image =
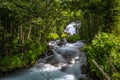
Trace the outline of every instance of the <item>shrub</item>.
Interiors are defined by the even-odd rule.
[[[97,68],[96,70],[96,66],[94,66],[91,60],[93,59],[97,60],[96,61],[100,66],[101,67],[103,68],[105,72],[108,72],[106,73],[110,76],[111,75],[115,75],[112,73],[114,73],[111,68],[111,66],[108,60],[109,59],[117,70],[119,71],[120,69],[120,41],[119,37],[115,36],[113,33],[109,33],[99,32],[92,41],[93,42],[89,45],[85,47],[85,50],[88,58],[88,62],[91,64],[90,68],[91,72],[96,72],[97,76],[101,76],[100,72],[99,72]]]
[[[80,40],[80,36],[76,35],[71,35],[73,36],[70,36],[66,38],[68,42],[75,42],[79,40]]]
[[[59,38],[59,35],[56,33],[50,33],[48,36],[49,41],[50,40],[54,40]]]

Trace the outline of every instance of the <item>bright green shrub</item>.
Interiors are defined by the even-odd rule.
[[[21,67],[22,65],[22,60],[17,56],[5,56],[2,61],[1,64],[1,68],[3,71],[7,71],[11,69]]]
[[[19,68],[24,67],[29,67],[29,66],[34,64],[36,60],[36,58],[37,58],[43,53],[46,48],[46,46],[45,42],[43,43],[38,42],[38,44],[36,41],[30,40],[28,41],[27,41],[23,44],[25,45],[20,48],[24,48],[23,53],[22,52],[18,52],[18,53],[14,55],[9,55],[11,54],[7,55],[3,56],[5,57],[0,56],[0,63],[1,67],[0,65],[0,71],[4,72],[5,71],[10,71],[10,70]],[[12,49],[14,46],[13,44]],[[11,50],[14,51],[16,50]]]
[[[17,56],[13,56],[11,59],[11,68],[15,68],[23,66],[22,65],[22,60]]]
[[[92,41],[92,43],[90,45],[86,46],[85,50],[88,58],[88,61],[91,65],[90,70],[91,68],[91,72],[97,72],[95,73],[99,76],[101,76],[100,72],[99,71],[96,67],[91,60],[94,59],[95,59],[95,60],[100,66],[109,76],[112,75],[113,75],[113,74],[110,63],[109,62],[107,59],[111,60],[112,63],[119,72],[120,68],[120,41],[119,37],[115,36],[114,34],[110,33],[99,32]]]
[[[61,36],[61,38],[63,38],[67,36],[67,34],[66,33],[62,33]]]
[[[113,72],[112,78],[113,76],[113,80],[120,80],[120,72],[118,73],[119,72],[115,72],[114,74]]]
[[[54,40],[59,38],[59,35],[56,33],[50,33],[48,36],[49,41],[50,40],[54,39]]]

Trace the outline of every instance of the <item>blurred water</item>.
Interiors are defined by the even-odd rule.
[[[75,35],[78,34],[79,34],[79,30],[81,26],[81,23],[79,22],[71,22],[71,23],[67,25],[64,31],[65,32],[70,36],[74,35],[75,33]]]
[[[79,51],[81,50],[79,49],[84,47],[84,43],[80,41],[78,41],[74,43],[68,43],[66,39],[64,39],[64,42],[63,41],[61,42],[61,40],[51,41],[48,43],[50,49],[51,49],[52,53],[51,56],[53,57],[47,56],[46,57],[41,59],[38,61],[37,62],[34,66],[29,69],[27,69],[24,71],[18,72],[15,74],[10,75],[6,76],[5,77],[0,79],[1,80],[79,80],[81,78],[87,79],[87,78],[86,74],[82,74],[82,66],[87,64],[86,59],[86,57],[83,51]],[[66,28],[65,31],[66,32],[67,32],[71,34],[71,35],[76,34],[76,30],[74,26],[72,26],[76,24],[74,23],[69,24]],[[62,45],[59,46],[58,44],[61,44],[59,43],[63,43]],[[50,53],[48,52],[44,54],[46,54],[46,55]],[[48,57],[47,59],[45,58]]]
[[[1,79],[2,80],[78,80],[78,79],[83,77],[86,78],[86,75],[81,73],[81,66],[84,64],[86,64],[86,57],[84,53],[77,48],[82,48],[80,47],[85,45],[81,42],[77,42],[75,43],[70,43],[60,47],[56,50],[55,49],[56,54],[61,55],[66,62],[61,61],[57,62],[56,60],[55,57],[59,59],[60,60],[58,56],[51,57],[51,60],[56,61],[56,63],[54,65],[50,63],[50,61],[45,60],[49,63],[41,62],[40,62],[36,64],[32,68],[28,69],[27,70],[22,72],[17,72],[19,73],[9,76],[7,76]],[[56,46],[58,44],[51,44],[52,46]],[[65,69],[62,72],[62,70],[64,67]],[[53,48],[54,50],[54,47]]]

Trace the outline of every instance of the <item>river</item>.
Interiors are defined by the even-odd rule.
[[[45,51],[45,57],[39,59],[34,66],[28,69],[23,70],[19,72],[15,73],[11,75],[5,76],[4,78],[0,79],[1,80],[81,80],[79,79],[89,80],[87,74],[86,70],[87,62],[86,57],[84,52],[80,50],[80,49],[84,47],[84,43],[82,41],[78,41],[73,43],[66,42],[68,41],[64,38],[64,40],[63,41],[59,40],[51,41],[48,43],[49,47],[49,51]]]

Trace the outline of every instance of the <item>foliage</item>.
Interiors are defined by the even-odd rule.
[[[67,34],[66,33],[62,33],[61,36],[61,38],[67,37]]]
[[[117,74],[113,74],[110,64],[107,63],[109,63],[106,58],[110,59],[117,70],[120,71],[119,62],[120,58],[119,57],[120,50],[119,47],[120,41],[119,37],[120,33],[120,1],[118,0],[74,0],[70,1],[62,0],[62,4],[64,4],[64,8],[66,9],[70,8],[71,11],[76,11],[81,10],[82,18],[81,16],[82,27],[80,29],[80,35],[81,39],[84,39],[87,44],[89,44],[85,49],[88,56],[88,60],[91,65],[91,71],[94,72],[94,71],[97,72],[97,75],[101,76],[99,72],[96,68],[91,61],[91,59],[95,59],[98,63],[109,75],[113,75],[112,78],[118,80],[119,80],[119,75],[118,77],[119,71]],[[99,30],[101,31],[103,32],[99,32]],[[102,33],[105,32],[107,33]],[[75,6],[72,6],[73,5]]]
[[[120,1],[118,0],[113,0],[115,1],[111,0],[79,0],[65,1],[63,0],[63,4],[67,4],[63,6],[66,8],[70,8],[71,11],[81,11],[81,15],[82,17],[80,18],[82,23],[82,26],[80,30],[80,35],[82,39],[86,40],[87,43],[91,43],[91,42],[95,35],[96,34],[98,33],[98,30],[101,30],[105,32],[115,32],[118,36],[119,34],[120,23],[119,19],[120,15],[119,16],[120,10]],[[70,6],[73,5],[75,6]]]
[[[80,36],[76,35],[71,35],[73,36],[70,36],[66,38],[68,42],[75,42],[79,40],[80,40]]]
[[[50,33],[48,36],[49,41],[50,40],[54,39],[54,40],[59,38],[59,36],[55,33]]]
[[[111,73],[111,66],[106,64],[108,64],[106,57],[112,61],[112,63],[118,71],[120,71],[120,64],[119,60],[120,54],[119,56],[120,51],[119,47],[120,42],[118,36],[119,38],[120,32],[120,1],[118,0],[29,0],[31,1],[25,0],[1,0],[0,3],[0,66],[0,71],[8,71],[12,69],[34,64],[36,58],[42,54],[42,53],[46,48],[46,46],[49,40],[66,37],[67,36],[63,33],[64,27],[68,24],[66,23],[80,21],[82,22],[82,26],[80,29],[80,33],[76,37],[76,35],[66,38],[70,42],[74,42],[78,40],[83,39],[88,43],[90,44],[85,48],[88,58],[88,60],[91,64],[91,71],[96,71],[98,75],[100,75],[95,66],[92,65],[91,59],[95,59],[102,68],[110,75],[112,75],[112,78],[117,79],[119,74],[119,72],[115,74]],[[100,29],[102,32],[97,33]],[[108,32],[106,33],[102,33],[104,32]],[[113,32],[112,33],[108,33],[109,32]]]
[[[113,76],[113,80],[119,80],[120,78],[120,73],[116,72],[114,74],[113,72],[112,78]]]
[[[81,17],[80,13],[80,11],[73,12],[75,11],[70,11],[70,9],[64,9],[64,5],[61,5],[60,1],[54,0],[31,0],[32,1],[24,0],[3,0],[1,1],[0,2],[0,66],[1,64],[0,69],[1,72],[8,71],[14,69],[23,67],[27,67],[34,64],[37,57],[39,57],[43,52],[46,48],[46,46],[49,40],[55,39],[63,37],[62,35],[64,28],[67,24],[68,22],[73,21]]]
[[[88,57],[88,61],[91,65],[90,70],[91,68],[91,72],[94,72],[95,71],[99,77],[100,75],[101,77],[100,73],[96,67],[96,65],[95,67],[91,61],[93,59],[95,59],[99,65],[103,68],[105,72],[108,72],[106,73],[110,75],[108,76],[113,75],[114,75],[114,72],[112,70],[110,62],[109,64],[109,59],[118,71],[120,70],[120,65],[119,67],[120,63],[119,61],[120,59],[120,53],[119,49],[120,51],[119,45],[120,47],[120,41],[119,37],[116,37],[113,33],[109,33],[99,32],[92,41],[92,43],[85,48],[86,53]]]
[[[34,64],[36,59],[38,56],[38,55],[42,54],[45,48],[44,49],[43,45],[38,46],[40,47],[35,47],[37,46],[33,44],[35,43],[31,44],[33,43],[29,44],[26,44],[26,51],[27,49],[26,53],[19,53],[12,55],[6,55],[3,59],[3,56],[0,60],[1,60],[0,65],[1,65],[0,70],[3,71],[7,71],[17,68],[25,67],[26,66],[27,67]]]

